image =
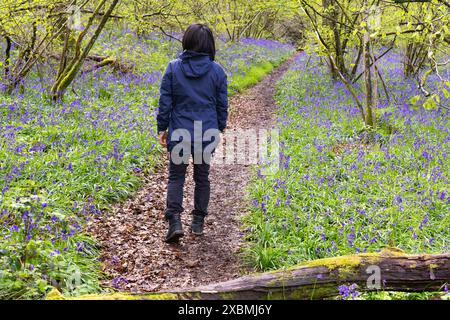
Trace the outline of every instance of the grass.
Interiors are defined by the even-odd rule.
[[[246,89],[256,84],[260,81],[269,73],[273,70],[274,66],[271,62],[265,61],[257,64],[248,68],[248,71],[243,75],[238,75],[231,80],[230,86],[231,92],[241,92]]]

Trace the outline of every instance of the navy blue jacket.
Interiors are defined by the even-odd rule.
[[[194,121],[202,121],[202,134],[209,129],[217,129],[221,131],[225,130],[228,113],[227,82],[227,77],[222,67],[210,59],[208,54],[188,50],[183,52],[177,59],[170,62],[163,76],[160,88],[159,108],[157,116],[157,128],[158,132],[164,131],[169,129],[168,136],[168,146],[170,150],[176,142],[172,143],[170,138],[173,130],[181,128],[186,129],[190,132],[192,140],[194,139]]]

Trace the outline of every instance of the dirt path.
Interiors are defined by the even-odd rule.
[[[114,207],[108,215],[103,215],[89,225],[89,231],[101,242],[103,254],[101,258],[105,272],[114,278],[105,285],[111,285],[124,291],[145,292],[202,285],[215,282],[228,280],[239,276],[246,271],[239,255],[241,244],[240,218],[245,212],[244,190],[249,180],[250,171],[247,165],[234,165],[212,166],[210,175],[211,185],[211,197],[209,211],[205,224],[205,234],[201,237],[194,237],[189,231],[191,217],[190,212],[193,206],[193,189],[192,166],[189,166],[185,187],[184,206],[185,210],[182,215],[185,236],[179,245],[165,244],[164,239],[167,229],[167,224],[163,219],[165,203],[167,171],[165,166],[156,173],[147,177],[144,186],[133,199]],[[273,125],[275,106],[273,98],[275,83],[287,69],[295,57],[291,58],[276,69],[257,85],[246,91],[230,99],[230,117],[228,123],[228,128],[269,128]]]

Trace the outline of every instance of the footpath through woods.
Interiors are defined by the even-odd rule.
[[[113,207],[111,211],[90,223],[89,230],[101,244],[103,270],[113,279],[104,284],[124,291],[137,292],[161,291],[176,288],[180,289],[233,279],[238,277],[247,271],[239,255],[243,234],[240,228],[240,219],[246,212],[245,190],[251,175],[250,166],[237,164],[212,166],[210,175],[211,185],[211,197],[208,216],[205,221],[205,235],[198,237],[191,234],[189,228],[193,206],[193,193],[192,164],[189,167],[185,185],[184,210],[182,217],[185,234],[179,245],[167,244],[163,241],[167,230],[167,224],[163,218],[165,203],[167,176],[167,162],[154,173],[146,177],[144,185],[134,198]],[[273,96],[275,84],[289,67],[297,55],[294,55],[273,71],[255,86],[230,99],[230,114],[227,130],[240,129],[270,129],[274,124],[276,107]]]

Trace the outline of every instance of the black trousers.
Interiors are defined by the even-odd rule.
[[[180,214],[184,209],[182,205],[183,203],[183,189],[185,180],[186,172],[188,165],[187,163],[175,164],[170,159],[169,166],[169,175],[167,191],[167,196],[165,216],[166,219],[170,219],[173,214]],[[209,175],[210,165],[203,162],[200,164],[194,164],[194,180],[195,184],[194,197],[194,211],[191,213],[206,216],[210,197],[210,186]]]

